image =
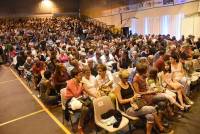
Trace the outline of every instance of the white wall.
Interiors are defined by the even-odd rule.
[[[186,17],[184,18],[182,22],[181,29],[181,33],[187,36],[190,35],[194,35],[198,37],[200,37],[200,16],[196,15],[192,15],[194,16]]]
[[[148,25],[148,29],[149,33],[153,33],[158,34],[163,32],[163,29],[167,28],[170,30],[166,30],[171,34],[176,36],[180,36],[180,34],[184,34],[186,35],[190,33],[194,34],[195,35],[199,35],[200,31],[199,30],[200,26],[199,17],[194,18],[194,22],[192,18],[183,19],[185,18],[181,17],[182,16],[190,14],[192,14],[198,11],[199,6],[199,2],[197,0],[196,2],[192,2],[180,5],[170,6],[166,7],[162,7],[144,10],[142,11],[131,12],[123,13],[122,16],[123,23],[121,25],[120,14],[111,15],[94,18],[105,23],[109,25],[114,25],[117,27],[122,27],[126,26],[131,27],[133,26],[133,20],[136,20],[136,32],[139,32],[143,34],[145,33],[145,27],[144,29],[145,24],[145,20],[150,23],[146,25]],[[170,22],[167,23],[167,27],[163,20],[163,19],[167,19]],[[192,25],[196,25],[194,26],[192,28]],[[193,31],[190,29],[194,29]],[[163,16],[168,16],[166,17],[165,17]],[[133,18],[138,18],[136,19]]]

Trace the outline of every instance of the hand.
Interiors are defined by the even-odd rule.
[[[107,86],[106,85],[102,85],[101,89],[102,88],[107,88]]]
[[[134,98],[140,98],[142,96],[140,94],[136,94],[135,93]]]
[[[82,95],[83,99],[85,99],[89,96],[88,95],[84,94]]]
[[[131,103],[131,105],[134,110],[138,110],[139,109],[137,105],[135,103]]]

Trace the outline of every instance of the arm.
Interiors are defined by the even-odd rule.
[[[133,84],[133,88],[134,88],[136,93],[141,95],[145,95],[157,93],[155,91],[141,92],[140,91],[139,86],[137,82],[134,82]]]
[[[46,84],[46,90],[45,95],[48,96],[49,96],[50,93],[52,88],[51,89],[51,84],[49,80],[45,82]]]
[[[113,77],[111,73],[110,72],[106,73],[108,74],[109,82],[106,83],[105,86],[111,86],[109,85],[113,84]]]
[[[84,91],[90,96],[93,97],[97,98],[99,96],[97,94],[93,94],[89,89],[88,91],[88,87],[87,84],[83,84]],[[95,90],[97,89],[92,89],[92,88],[90,89]]]

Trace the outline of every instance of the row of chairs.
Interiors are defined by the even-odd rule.
[[[102,128],[106,131],[110,133],[113,133],[118,131],[126,127],[127,126],[129,126],[129,131],[131,134],[132,129],[131,124],[134,123],[140,119],[137,117],[132,117],[128,115],[121,109],[117,99],[116,100],[116,104],[113,104],[113,102],[109,96],[103,96],[98,98],[94,100],[93,99],[94,113],[94,117],[95,123],[98,127]],[[109,111],[110,110],[118,110],[122,115],[122,119],[119,126],[116,128],[111,125],[109,126],[102,122],[102,118],[101,115]],[[74,113],[80,112],[78,111],[80,110],[76,110],[74,111],[70,109],[70,111],[67,111],[71,114],[70,115],[69,119],[71,127],[73,132],[75,132],[74,128],[73,127],[73,121],[72,121]],[[66,108],[64,103],[62,100],[63,121],[62,121],[64,125],[65,119],[65,112]],[[96,133],[98,132],[96,126]]]

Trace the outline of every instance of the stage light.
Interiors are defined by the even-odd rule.
[[[49,0],[43,0],[42,3],[42,7],[46,9],[49,9],[53,7],[53,2]]]

